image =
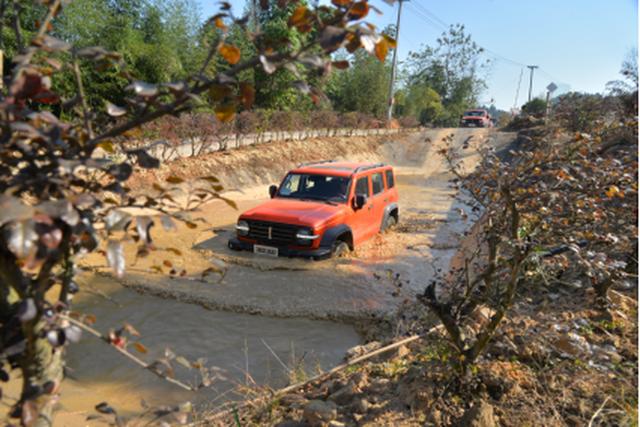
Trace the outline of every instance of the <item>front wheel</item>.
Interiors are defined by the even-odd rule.
[[[397,220],[395,216],[391,215],[389,215],[385,220],[383,231],[388,231],[395,227],[397,224]]]
[[[348,244],[344,241],[340,240],[338,240],[333,244],[332,253],[332,257],[336,258],[340,258],[344,257],[348,254],[350,249]]]

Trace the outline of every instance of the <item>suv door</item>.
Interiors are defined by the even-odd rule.
[[[370,226],[373,234],[380,230],[384,214],[384,211],[387,204],[384,181],[383,171],[379,171],[371,174],[371,186],[372,194],[371,199],[372,205],[371,209],[372,213],[371,223]]]
[[[371,192],[368,174],[357,177],[355,181],[353,194],[350,200],[350,207],[352,210],[352,214],[348,222],[353,234],[354,243],[357,244],[367,239],[371,234],[371,229],[370,225],[373,220]],[[365,195],[367,198],[367,203],[360,209],[355,210],[353,205],[355,196],[359,194]]]

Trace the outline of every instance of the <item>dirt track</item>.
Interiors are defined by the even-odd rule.
[[[159,228],[155,229],[155,243],[160,248],[172,247],[181,251],[182,257],[160,251],[148,258],[140,260],[129,271],[124,280],[125,284],[142,292],[198,304],[210,308],[283,317],[301,317],[350,321],[374,317],[381,318],[392,313],[401,302],[421,291],[438,271],[445,272],[457,248],[461,234],[472,225],[474,217],[466,211],[448,184],[449,176],[437,151],[443,145],[442,138],[453,133],[453,146],[469,145],[465,165],[471,169],[475,160],[473,147],[479,144],[503,145],[515,138],[513,134],[484,129],[438,129],[409,135],[390,140],[325,141],[314,144],[313,157],[324,154],[337,154],[344,159],[373,161],[382,160],[395,166],[400,197],[401,223],[395,232],[377,236],[346,259],[315,262],[297,259],[270,259],[247,253],[235,253],[226,248],[226,242],[233,232],[233,226],[240,211],[266,200],[268,183],[284,173],[297,153],[301,162],[311,155],[300,152],[299,143],[286,143],[279,147],[274,144],[266,152],[269,162],[254,157],[262,152],[256,149],[214,155],[212,159],[195,159],[199,173],[228,159],[234,167],[221,170],[227,185],[242,185],[243,191],[229,194],[238,202],[238,212],[219,202],[210,203],[203,208],[201,217],[210,225],[196,230],[180,228],[178,233],[164,234]],[[167,258],[176,270],[186,269],[187,277],[170,279],[149,273],[151,265],[160,265]],[[212,265],[226,267],[226,276],[220,280],[215,274],[199,281],[200,273]],[[271,173],[265,174],[266,165],[271,164]],[[184,164],[179,164],[180,170],[185,173]]]

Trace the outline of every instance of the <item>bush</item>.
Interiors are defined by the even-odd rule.
[[[313,111],[309,114],[308,127],[311,128],[334,128],[338,127],[339,122],[338,115],[334,111],[328,110],[316,110],[318,111]]]
[[[339,118],[339,124],[341,128],[356,128],[358,125],[358,113],[354,112],[346,112],[348,113],[343,113]]]
[[[235,123],[235,127],[237,132],[241,134],[257,133],[264,129],[266,122],[264,112],[259,110],[257,111],[245,111],[237,115]]]
[[[540,98],[535,98],[528,102],[522,106],[522,113],[534,116],[540,118],[544,116],[546,112],[546,101]]]
[[[401,117],[397,120],[402,128],[414,128],[419,126],[420,122],[413,116],[403,116],[405,117]]]
[[[612,96],[604,96],[597,94],[587,94],[572,92],[558,98],[556,105],[553,110],[553,116],[559,125],[573,132],[580,132],[591,133],[599,129],[604,125],[617,120],[623,115],[623,110],[620,98]]]
[[[295,111],[273,111],[269,117],[267,126],[269,130],[276,131],[290,131],[303,129],[305,126],[305,118],[302,113]]]
[[[142,137],[152,139],[163,139],[173,143],[180,143],[185,139],[210,136],[216,134],[230,132],[233,126],[227,123],[222,123],[211,113],[200,112],[196,113],[183,114],[178,117],[172,116],[165,116],[160,120],[147,124],[142,127]]]

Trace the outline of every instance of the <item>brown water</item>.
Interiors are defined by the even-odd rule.
[[[96,315],[95,328],[104,331],[128,321],[142,334],[141,342],[148,348],[148,354],[139,356],[149,361],[162,356],[168,344],[174,352],[191,360],[206,358],[206,365],[220,367],[220,377],[211,387],[195,392],[183,390],[138,367],[102,342],[86,334],[80,343],[69,347],[68,364],[70,381],[65,383],[62,404],[66,411],[89,411],[99,401],[107,401],[116,408],[127,412],[140,410],[140,398],[152,405],[178,403],[187,400],[207,407],[235,397],[229,391],[237,385],[252,382],[279,387],[287,384],[289,376],[282,364],[291,367],[299,363],[301,368],[310,375],[317,373],[318,369],[327,370],[341,361],[347,349],[359,343],[359,338],[353,327],[327,321],[315,321],[298,318],[283,319],[208,310],[198,306],[136,293],[104,277],[93,277],[88,281],[90,287],[107,294],[110,300],[94,295],[79,298],[75,306],[77,310]],[[198,383],[196,373],[176,365],[176,377],[184,382]]]

